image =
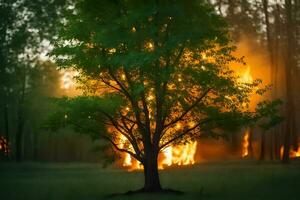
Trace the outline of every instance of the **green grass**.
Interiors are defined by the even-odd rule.
[[[75,200],[80,199],[89,200],[110,199],[114,200],[139,199],[154,199],[158,200],[171,199],[189,200],[190,199],[216,200],[223,199],[239,199],[260,200],[258,199],[287,200],[300,199],[300,164],[296,163],[286,166],[271,163],[259,164],[251,162],[222,162],[224,163],[202,164],[190,168],[172,169],[161,171],[161,179],[163,187],[184,191],[184,195],[177,196],[171,195],[147,195],[119,196],[108,199],[107,195],[115,193],[121,193],[131,190],[139,189],[143,184],[143,176],[141,172],[128,172],[117,169],[103,169],[100,165],[92,164],[53,164],[31,163],[20,164],[0,163],[0,199],[7,200],[26,200]]]

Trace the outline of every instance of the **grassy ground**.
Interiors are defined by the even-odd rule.
[[[259,164],[251,162],[226,162],[224,163],[202,164],[189,168],[177,169],[173,169],[161,171],[161,179],[163,186],[174,189],[184,191],[186,194],[180,196],[161,194],[163,195],[143,195],[125,196],[107,197],[109,194],[125,192],[129,190],[139,189],[143,183],[143,177],[141,172],[127,172],[122,170],[112,169],[102,169],[100,165],[90,164],[48,164],[34,163],[18,164],[0,163],[0,200],[18,200],[22,199],[31,200],[75,200],[79,199],[90,200],[109,199],[116,200],[155,199],[159,200],[176,199],[184,200],[195,199],[211,200],[234,199],[242,199],[257,200],[262,199],[283,200],[295,200],[300,199],[300,164],[295,163],[288,166],[283,166],[279,164]]]

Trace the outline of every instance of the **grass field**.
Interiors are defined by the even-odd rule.
[[[184,200],[195,199],[211,200],[234,199],[241,199],[258,200],[262,199],[283,200],[296,200],[300,199],[300,163],[296,163],[286,166],[268,163],[260,164],[252,162],[225,162],[223,163],[200,164],[189,168],[176,169],[172,169],[161,171],[161,180],[164,187],[183,191],[185,194],[177,196],[164,194],[158,195],[145,195],[121,196],[108,197],[108,195],[115,193],[121,193],[131,190],[139,189],[143,184],[143,177],[141,172],[128,172],[118,169],[103,169],[100,165],[92,164],[53,164],[31,163],[20,164],[0,163],[0,200],[18,200],[22,199],[31,200],[75,200],[80,199],[89,200],[110,199],[114,200],[139,199],[153,199],[157,200],[172,199],[180,199]]]

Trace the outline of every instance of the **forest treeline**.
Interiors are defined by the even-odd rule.
[[[44,129],[44,121],[51,107],[51,98],[66,94],[61,87],[61,75],[56,66],[45,54],[51,50],[51,43],[57,35],[59,24],[63,24],[64,18],[64,10],[71,9],[73,2],[69,0],[39,1],[23,0],[0,0],[0,116],[0,135],[8,142],[10,151],[7,156],[3,150],[1,154],[1,159],[15,160],[19,161],[28,160],[75,161],[81,160],[86,161],[99,160],[98,153],[93,152],[93,142],[86,136],[80,136],[67,129],[53,133]],[[284,122],[265,133],[260,133],[260,159],[280,160],[280,147],[284,146],[282,161],[286,163],[289,162],[289,154],[290,148],[298,149],[299,133],[299,108],[300,96],[298,92],[300,88],[299,80],[300,76],[300,2],[296,0],[275,1],[261,0],[254,1],[240,0],[212,0],[206,2],[213,6],[218,14],[222,15],[229,24],[233,41],[237,43],[246,38],[253,45],[253,49],[258,47],[264,50],[270,64],[270,74],[266,75],[271,80],[272,88],[270,98],[275,99],[279,98],[284,102],[281,108],[281,113],[285,118]],[[233,133],[230,140],[232,146],[238,148],[240,142]]]

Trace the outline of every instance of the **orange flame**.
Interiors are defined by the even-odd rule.
[[[253,79],[250,72],[250,66],[248,65],[246,70],[243,74],[239,79],[239,82],[244,83],[252,83],[253,81]]]
[[[296,152],[292,147],[289,152],[289,157],[292,158],[300,157],[300,143],[298,144],[299,146],[297,150]],[[284,146],[281,146],[280,151],[280,157],[283,158],[284,148]]]
[[[163,169],[165,165],[169,166],[174,165],[179,165],[177,166],[186,165],[191,165],[195,163],[195,156],[197,148],[197,141],[195,141],[184,145],[170,146],[165,149],[162,153],[164,157],[164,158],[159,164],[159,168]]]
[[[249,138],[250,134],[249,133],[249,129],[247,129],[244,134],[243,138],[242,149],[242,157],[245,157],[249,155]]]
[[[179,166],[184,165],[191,165],[195,163],[195,156],[197,148],[197,141],[192,142],[187,144],[174,146],[170,146],[166,148],[161,152],[161,157],[163,158],[158,161],[158,167],[159,169],[163,169],[167,166],[171,166],[175,165]],[[131,170],[136,170],[143,169],[143,167],[141,163],[137,161],[133,158],[128,153],[124,153],[123,156],[122,162],[122,166],[127,168]],[[119,139],[118,147],[123,148],[127,145],[129,146],[126,148],[130,151],[134,150],[133,149],[131,145],[126,138],[122,135],[121,135]]]
[[[242,144],[242,157],[247,157],[249,154],[249,136],[250,138],[249,128],[247,128],[244,134]],[[253,79],[250,72],[250,66],[248,65],[246,70],[243,74],[239,79],[238,81],[241,83],[252,83],[253,81]]]

